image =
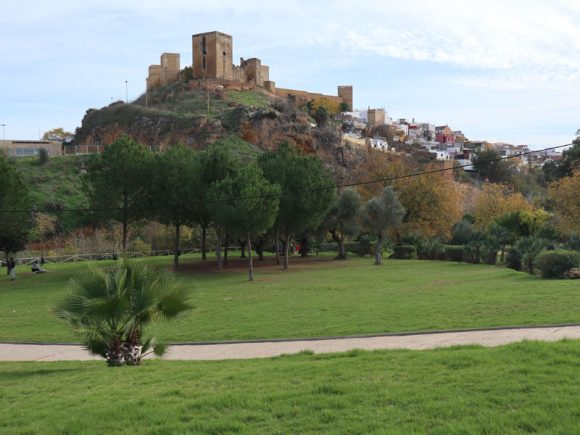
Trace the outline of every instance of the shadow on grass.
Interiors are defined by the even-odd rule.
[[[1,376],[4,380],[15,380],[28,378],[36,376],[47,376],[65,373],[70,373],[75,372],[86,371],[86,368],[57,368],[53,369],[38,369],[27,371],[20,370],[16,371],[7,371],[2,373]]]

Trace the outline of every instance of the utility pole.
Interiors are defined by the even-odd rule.
[[[146,85],[145,102],[145,107],[148,108],[148,84],[146,79]]]
[[[125,84],[126,98],[126,105],[128,102],[128,82],[129,81],[125,80]]]
[[[2,127],[3,135],[2,140],[5,141],[5,128],[6,124],[3,123],[1,124],[0,125]]]

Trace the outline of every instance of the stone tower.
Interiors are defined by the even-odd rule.
[[[163,86],[176,81],[179,79],[180,69],[180,55],[176,53],[162,53],[160,61],[160,82],[162,86]]]
[[[233,47],[232,36],[216,31],[192,35],[193,60],[192,67],[194,79],[201,79],[208,78],[229,80],[233,80],[233,56],[232,49]]]
[[[347,86],[338,86],[338,97],[341,98],[344,103],[347,104],[349,112],[353,110],[353,87],[349,85]]]

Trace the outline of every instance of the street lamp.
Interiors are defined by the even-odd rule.
[[[126,96],[126,105],[128,102],[128,82],[129,81],[125,80],[125,84]]]
[[[4,124],[0,124],[0,125],[2,128],[3,133],[3,137],[2,140],[5,141],[5,128],[6,124],[2,123]]]

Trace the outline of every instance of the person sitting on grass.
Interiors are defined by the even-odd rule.
[[[39,260],[35,260],[32,265],[31,269],[33,274],[45,273],[46,271],[46,270],[42,268],[42,262]]]

